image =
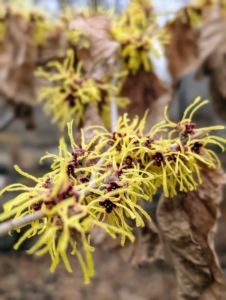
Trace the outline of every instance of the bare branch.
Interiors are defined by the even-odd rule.
[[[24,217],[19,218],[10,220],[2,223],[1,225],[0,223],[0,236],[3,235],[9,231],[12,230],[19,228],[28,224],[36,220],[40,219],[44,216],[44,212],[42,211],[38,211],[34,213],[27,215]],[[90,183],[87,187],[88,189],[78,192],[79,197],[80,196],[82,195],[87,196],[91,193],[89,189],[90,188],[95,189],[97,184],[93,183],[94,178],[93,174],[90,179]],[[100,159],[96,164],[96,166],[99,166],[103,164],[106,158],[106,156]],[[197,132],[197,134],[192,138],[202,137],[207,132]],[[170,149],[174,149],[177,145],[177,143],[173,143],[175,144],[171,144]],[[186,144],[187,140],[188,139],[181,140],[182,144]]]
[[[115,93],[113,90],[111,97],[110,107],[111,113],[111,131],[114,132],[117,124],[118,118],[118,110],[115,97]],[[117,86],[117,79],[115,76],[112,81],[112,86],[115,87]],[[119,61],[116,68],[116,73],[119,73],[120,69],[120,66]]]
[[[38,220],[44,217],[44,212],[40,210],[31,214],[29,214],[23,217],[15,219],[12,219],[8,221],[4,222],[0,224],[0,236],[2,236],[6,234],[8,232],[24,226],[28,224],[34,222],[32,221]],[[80,195],[84,194],[86,196],[90,194],[90,192],[87,188],[87,190],[77,193]],[[91,179],[91,183],[88,186],[88,188],[92,188],[95,189],[96,187],[96,185],[92,183],[93,178],[94,179],[92,175]],[[97,162],[97,166],[101,165],[104,161],[104,158],[102,158]]]
[[[34,213],[26,215],[26,216],[20,218],[14,219],[4,222],[0,224],[0,236],[6,235],[5,234],[9,231],[14,230],[18,228],[22,227],[36,220],[38,220],[44,217],[44,212],[40,210]]]

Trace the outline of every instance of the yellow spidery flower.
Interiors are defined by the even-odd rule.
[[[201,24],[203,20],[203,16],[202,13],[204,10],[205,9],[211,9],[213,5],[216,0],[194,0],[189,3],[185,9],[186,14],[187,12],[188,21],[192,27],[195,27]]]
[[[150,53],[154,54],[157,57],[161,56],[155,45],[155,42],[158,41],[163,44],[169,42],[169,36],[164,29],[158,28],[156,20],[157,20],[157,16],[154,13],[152,7],[148,1],[143,1],[135,0],[131,1],[126,11],[121,14],[117,19],[111,30],[113,36],[121,45],[121,51],[120,53],[127,70],[135,74],[142,66],[147,72],[154,68],[150,57]]]
[[[165,197],[172,197],[180,191],[188,192],[196,189],[201,182],[200,170],[203,163],[211,168],[219,168],[220,164],[218,157],[208,146],[209,144],[218,145],[223,151],[226,140],[209,134],[211,130],[225,128],[221,126],[197,129],[195,124],[191,122],[195,111],[208,102],[198,98],[185,110],[182,120],[176,124],[169,120],[166,107],[165,116],[166,120],[158,124],[151,129],[148,135],[143,134],[147,113],[141,121],[136,117],[131,121],[126,114],[119,118],[115,132],[111,133],[101,126],[94,126],[96,134],[90,142],[86,145],[83,131],[81,131],[81,144],[77,145],[73,138],[72,122],[68,123],[68,132],[70,140],[70,152],[62,138],[60,142],[59,155],[47,153],[41,160],[52,157],[53,162],[49,173],[40,178],[36,178],[23,172],[16,166],[17,171],[35,181],[36,185],[33,189],[20,184],[12,184],[1,191],[0,195],[7,191],[21,191],[22,193],[4,205],[4,213],[0,215],[0,222],[11,217],[18,218],[37,212],[41,212],[42,216],[30,223],[31,226],[14,246],[16,250],[24,240],[38,234],[39,239],[29,251],[38,255],[49,253],[52,259],[51,272],[55,269],[61,257],[69,273],[72,269],[67,254],[67,249],[72,248],[71,254],[77,256],[84,274],[84,279],[87,284],[94,273],[92,257],[93,248],[90,241],[90,234],[93,228],[97,226],[103,229],[114,238],[119,235],[121,236],[121,244],[124,245],[127,238],[134,242],[133,231],[127,222],[128,218],[132,219],[137,226],[144,226],[143,217],[150,218],[137,202],[140,198],[150,201],[157,188],[162,185]],[[155,139],[155,134],[161,131],[168,131],[168,139]],[[83,248],[82,253],[78,247],[80,243]]]
[[[216,168],[220,167],[220,163],[219,159],[215,153],[210,149],[208,147],[209,144],[216,145],[220,147],[224,151],[224,147],[221,143],[225,144],[225,139],[214,135],[209,135],[210,131],[215,130],[221,130],[225,128],[224,126],[212,126],[204,128],[196,128],[196,124],[192,122],[193,115],[199,108],[208,103],[207,99],[206,101],[201,101],[201,97],[197,97],[193,103],[185,110],[183,117],[181,121],[177,123],[170,121],[168,117],[167,112],[168,107],[165,108],[165,121],[162,122],[153,127],[153,129],[149,132],[153,136],[158,132],[170,130],[168,134],[168,138],[173,144],[169,147],[179,155],[181,160],[183,159],[184,166],[180,172],[185,177],[186,172],[185,167],[191,171],[187,175],[187,180],[191,181],[194,188],[196,184],[192,176],[192,171],[196,173],[199,179],[199,183],[201,183],[200,174],[198,165],[198,161],[202,162],[206,164],[212,168]],[[180,167],[177,163],[177,170],[179,171]]]
[[[104,77],[100,80],[85,77],[82,73],[82,65],[80,61],[75,71],[74,69],[74,52],[70,49],[65,60],[62,65],[56,61],[48,63],[48,67],[54,68],[53,72],[47,72],[41,67],[37,69],[36,75],[46,78],[49,82],[49,86],[42,86],[38,101],[45,101],[45,109],[47,114],[54,113],[53,123],[58,122],[61,129],[63,129],[69,120],[74,119],[77,125],[81,125],[84,120],[84,114],[86,106],[90,103],[96,104],[100,114],[106,113],[109,107],[112,93],[118,95],[120,88],[119,86],[115,87],[110,84],[108,78]],[[116,103],[120,106],[125,106],[128,102],[128,98],[116,97]],[[110,111],[108,115],[110,117]]]
[[[116,131],[112,134],[102,131],[96,131],[99,140],[95,150],[99,151],[108,144],[112,147],[108,150],[108,158],[109,162],[115,161],[121,171],[123,164],[128,167],[126,163],[127,160],[131,162],[129,165],[132,171],[130,172],[136,172],[133,167],[138,163],[137,168],[141,170],[140,175],[142,178],[152,176],[152,182],[153,186],[148,186],[150,192],[148,195],[150,199],[157,187],[162,186],[166,196],[174,196],[178,189],[185,192],[196,189],[199,183],[194,179],[194,172],[200,179],[200,170],[198,162],[202,162],[213,168],[218,168],[220,164],[219,160],[214,152],[207,147],[210,144],[218,145],[224,151],[223,143],[225,143],[225,139],[208,134],[212,130],[224,129],[224,126],[214,126],[206,128],[196,128],[196,124],[192,123],[192,118],[196,110],[208,102],[197,98],[185,111],[184,115],[181,121],[177,124],[170,121],[167,114],[167,107],[165,111],[165,121],[161,122],[153,127],[147,136],[143,136],[143,127],[145,123],[145,117],[139,125],[137,117],[130,125],[127,115],[119,119]],[[155,140],[155,135],[163,131],[169,131],[168,135],[168,139],[163,139]]]
[[[31,1],[27,0],[16,0],[12,1],[9,1],[9,3],[7,3],[7,10],[10,16],[18,15],[18,14],[22,16],[27,22],[33,23],[34,27],[34,38],[33,36],[34,46],[38,47],[43,44],[48,33],[52,31],[55,27],[63,26],[62,22],[58,20],[51,20],[51,18],[50,14],[39,9],[32,4]],[[5,32],[6,20],[4,23],[0,22],[0,42],[1,40],[1,36],[2,36],[1,32],[4,30]],[[4,6],[1,1],[0,6],[0,20],[1,20],[1,15],[4,11],[5,10],[5,6]],[[5,25],[3,29],[2,28],[3,24],[4,24]]]
[[[90,278],[94,275],[92,257],[91,255],[94,250],[89,241],[89,236],[91,229],[95,226],[100,226],[115,239],[116,234],[122,234],[123,238],[128,237],[132,240],[134,239],[131,233],[129,235],[123,228],[124,223],[121,225],[114,226],[110,224],[103,224],[98,219],[99,212],[98,208],[90,207],[86,204],[87,200],[84,197],[84,193],[88,188],[83,184],[83,180],[77,180],[68,174],[69,167],[67,162],[69,158],[65,143],[61,139],[59,156],[52,155],[52,157],[58,160],[59,164],[59,172],[51,172],[45,175],[41,178],[36,178],[22,171],[16,165],[15,167],[18,172],[36,182],[36,186],[32,189],[21,184],[12,184],[1,191],[0,195],[7,191],[22,191],[22,193],[14,199],[7,202],[4,206],[4,212],[0,217],[0,222],[12,216],[18,218],[37,211],[43,211],[43,217],[39,220],[33,221],[30,227],[13,247],[17,250],[26,238],[30,238],[35,235],[41,236],[38,240],[28,252],[38,255],[49,253],[52,259],[51,271],[54,271],[61,257],[68,271],[73,272],[66,252],[69,246],[72,250],[71,254],[76,255],[79,261],[84,274],[84,279],[87,284]],[[84,255],[76,247],[82,243]],[[86,171],[89,172],[89,166]]]
[[[31,13],[31,18],[35,24],[34,41],[35,46],[37,47],[44,44],[46,40],[47,35],[56,28],[60,28],[63,27],[63,23],[59,20],[50,20],[49,16],[37,10],[33,10]]]
[[[188,5],[177,13],[175,19],[174,17],[174,21],[177,17],[180,18],[182,17],[183,21],[188,23],[189,24],[193,27],[199,26],[204,21],[205,13],[206,11],[210,11],[214,6],[215,5],[218,7],[221,14],[224,15],[226,14],[226,1],[224,0],[192,0]]]
[[[82,33],[77,31],[74,31],[70,29],[70,25],[71,21],[75,18],[77,10],[76,8],[76,10],[72,7],[65,3],[63,3],[63,7],[62,10],[59,15],[60,21],[61,19],[63,23],[65,28],[65,33],[69,42],[73,45],[77,45],[78,41],[80,41],[80,40]],[[83,47],[88,48],[87,38],[84,38],[84,43],[82,43]]]

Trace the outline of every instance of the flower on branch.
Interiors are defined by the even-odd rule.
[[[112,86],[106,76],[99,80],[86,76],[83,71],[81,61],[74,70],[75,61],[73,49],[67,51],[67,56],[62,64],[57,61],[53,61],[47,64],[47,67],[51,69],[48,71],[43,68],[39,67],[36,72],[37,76],[43,77],[48,81],[48,85],[41,87],[41,91],[39,97],[39,101],[44,102],[46,113],[54,112],[53,123],[57,122],[62,130],[65,127],[68,121],[75,120],[76,125],[81,126],[84,121],[84,113],[86,108],[90,103],[94,103],[97,107],[99,112],[103,117],[108,126],[109,125],[110,119],[110,102],[112,93],[116,94],[116,104],[123,107],[127,105],[129,100],[118,96],[120,90],[120,86]]]
[[[150,57],[150,53],[157,57],[160,57],[160,52],[155,45],[156,40],[163,44],[168,43],[170,38],[165,29],[159,28],[157,24],[157,15],[155,14],[150,1],[145,1],[135,0],[130,3],[125,11],[117,18],[115,23],[111,30],[113,37],[121,45],[120,53],[125,69],[129,71],[130,73],[135,74],[142,68],[147,72],[153,69],[153,63]]]
[[[218,145],[224,152],[225,139],[210,134],[211,130],[225,128],[221,126],[216,126],[205,128],[190,128],[194,133],[185,138],[183,134],[187,124],[192,124],[192,116],[196,109],[204,104],[196,100],[193,104],[189,106],[180,122],[180,128],[175,129],[177,125],[169,120],[166,114],[166,120],[151,128],[148,137],[154,137],[155,133],[165,129],[169,130],[168,138],[153,139],[148,138],[149,148],[147,144],[147,137],[144,132],[146,114],[140,122],[137,117],[131,122],[126,114],[119,118],[114,135],[110,134],[106,129],[99,126],[95,129],[95,135],[90,142],[86,145],[83,131],[81,131],[81,143],[80,147],[74,142],[72,127],[74,122],[68,123],[68,131],[71,147],[71,152],[68,151],[65,142],[61,138],[58,155],[47,153],[41,160],[52,157],[53,162],[49,173],[41,178],[36,178],[22,171],[16,166],[17,171],[33,180],[37,184],[32,188],[19,184],[12,184],[1,191],[0,195],[7,191],[21,191],[19,195],[4,205],[4,211],[0,216],[0,222],[12,217],[16,219],[36,213],[44,213],[38,218],[31,222],[30,226],[14,247],[17,249],[23,241],[38,234],[39,238],[29,252],[39,255],[49,253],[52,260],[51,270],[56,269],[61,257],[68,271],[72,271],[66,250],[71,246],[72,254],[77,256],[83,270],[85,283],[93,276],[93,264],[91,255],[94,250],[90,243],[90,233],[94,227],[99,227],[106,231],[111,237],[121,236],[121,244],[124,245],[126,239],[134,240],[132,229],[127,223],[127,218],[134,219],[136,226],[144,226],[142,215],[149,219],[148,215],[138,203],[140,198],[150,201],[155,193],[158,187],[162,186],[166,197],[172,197],[180,191],[186,192],[195,190],[202,181],[200,174],[200,165],[203,164],[208,167],[216,169],[220,167],[220,161],[216,154],[208,148],[209,144]],[[121,151],[117,151],[115,145],[106,147],[110,139],[116,144],[120,141]],[[189,116],[187,114],[192,107],[193,109]],[[83,250],[78,249],[80,243]],[[172,131],[176,136],[172,138]]]

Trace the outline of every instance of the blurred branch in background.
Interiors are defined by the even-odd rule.
[[[88,4],[93,11],[97,11],[97,8],[100,3],[100,1],[96,0],[89,0]]]
[[[2,116],[1,115],[0,124],[0,132],[6,130],[9,125],[15,120],[15,116],[13,112],[9,111],[6,113]]]
[[[10,220],[0,224],[0,236],[3,236],[8,232],[24,226],[32,222],[41,219],[43,216],[44,218],[44,213],[42,211],[38,211],[31,214],[25,216],[21,218],[13,219]]]

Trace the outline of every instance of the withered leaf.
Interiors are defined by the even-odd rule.
[[[210,90],[213,102],[215,109],[219,116],[225,119],[226,117],[226,87],[225,83],[226,77],[226,34],[225,30],[226,26],[226,17],[222,15],[220,10],[219,3],[216,3],[210,11],[206,15],[205,20],[200,29],[200,33],[198,41],[199,55],[199,65],[196,77],[201,79],[203,75],[208,75],[210,78]]]
[[[211,10],[207,10],[204,16],[204,19],[202,24],[199,28],[198,50],[199,60],[199,64],[200,68],[201,66],[206,60],[208,58],[216,51],[218,50],[218,47],[222,45],[222,43],[225,39],[225,34],[223,29],[225,23],[225,19],[222,15],[218,4],[216,3],[212,8]],[[218,59],[217,56],[216,59]]]
[[[94,69],[97,63],[100,63],[104,61],[104,65],[111,69],[115,62],[117,57],[117,53],[119,46],[118,42],[114,41],[110,33],[110,22],[107,15],[100,13],[96,13],[86,18],[82,15],[79,15],[71,22],[70,27],[72,29],[81,31],[85,35],[87,36],[89,43],[89,48],[82,47],[78,47],[77,55],[83,62],[83,66],[88,73],[94,72]],[[104,71],[106,73],[106,67]]]
[[[9,11],[9,15],[7,19],[7,30],[5,39],[0,50],[0,94],[13,108],[16,116],[25,120],[28,128],[33,127],[32,112],[32,108],[35,104],[36,96],[36,89],[35,78],[33,74],[36,66],[37,54],[33,41],[34,29],[34,24],[28,21],[21,15],[16,13],[12,14]]]
[[[168,68],[171,75],[175,84],[177,84],[180,79],[187,73],[191,70],[194,69],[197,64],[198,60],[197,41],[197,33],[185,19],[185,14],[181,13],[176,19],[166,24],[166,29],[171,36],[170,43],[165,45],[165,51],[168,62]]]
[[[69,47],[69,42],[64,32],[64,28],[61,26],[55,26],[51,31],[47,33],[44,43],[40,44],[38,48],[37,60],[37,64],[44,64],[49,61],[61,58],[63,58],[66,56],[66,52]]]
[[[202,168],[202,178],[203,182],[200,186],[197,191],[187,193],[180,193],[176,196],[172,198],[168,198],[162,197],[158,205],[157,216],[158,223],[165,241],[168,245],[171,251],[177,276],[179,300],[217,300],[222,299],[221,297],[224,287],[224,278],[220,269],[217,257],[215,252],[213,239],[216,228],[216,222],[219,215],[219,204],[222,198],[222,184],[226,183],[226,176],[222,170],[218,170],[210,169],[203,165]]]
[[[157,77],[153,71],[147,72],[143,69],[140,69],[135,75],[129,74],[124,83],[121,92],[121,97],[128,97],[131,101],[129,105],[124,109],[120,108],[119,111],[121,115],[126,111],[131,119],[137,115],[141,118],[143,117],[146,110],[149,109],[149,115],[147,120],[146,129],[150,131],[151,125],[152,126],[158,122],[163,120],[164,112],[164,106],[168,105],[171,99],[171,93],[170,88]]]
[[[130,258],[132,265],[138,266],[142,266],[148,263],[151,263],[157,260],[162,260],[164,259],[163,248],[161,237],[157,228],[153,222],[146,220],[145,221],[145,226],[143,227],[139,227],[134,229],[136,239],[134,243],[128,242],[126,243],[129,244],[124,247],[126,247],[131,248],[132,252]],[[123,247],[121,251],[123,255],[124,250]],[[127,259],[129,258],[127,255]]]
[[[34,27],[32,23],[27,21],[19,14],[10,15],[7,25],[7,32],[5,40],[0,50],[0,93],[7,99],[12,99],[16,103],[24,103],[29,105],[33,105],[35,100],[35,82],[33,74],[36,64],[37,53],[36,52],[33,41],[33,37]]]

